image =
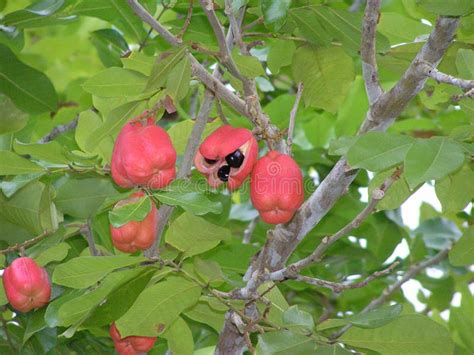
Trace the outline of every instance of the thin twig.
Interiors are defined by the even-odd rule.
[[[146,45],[146,43],[148,40],[153,30],[153,27],[150,27],[145,37],[141,43],[139,45],[138,52],[141,52]],[[166,4],[162,3],[162,8],[156,19],[158,21],[160,20],[165,11],[169,8]]]
[[[254,231],[257,225],[259,220],[259,216],[255,217],[257,218],[252,219],[248,226],[247,227],[244,231],[244,234],[242,242],[244,244],[250,244],[251,238]]]
[[[384,289],[379,297],[371,301],[360,313],[366,313],[377,308],[383,304],[406,282],[411,279],[416,275],[420,273],[428,267],[434,265],[438,263],[447,257],[450,250],[451,246],[447,248],[442,250],[434,256],[422,262],[416,264],[410,267],[405,273],[402,278],[393,284]],[[347,324],[347,325],[330,335],[330,339],[334,340],[338,338],[351,328],[352,324]]]
[[[83,234],[86,238],[91,256],[99,256],[100,254],[99,250],[96,247],[94,239],[92,232],[91,223],[91,219],[89,218],[86,223],[80,230],[81,234]]]
[[[351,12],[355,12],[359,11],[365,0],[354,0],[352,4],[349,8],[348,11]]]
[[[193,12],[193,0],[189,0],[189,5],[187,15],[184,23],[183,26],[177,36],[178,38],[182,39],[186,31],[190,24]]]
[[[232,31],[234,36],[234,40],[237,44],[239,47],[242,54],[248,54],[248,51],[246,46],[242,39],[241,31],[240,26],[237,20],[234,15],[234,13],[232,7],[232,0],[225,0],[225,13],[229,19],[230,27]]]
[[[460,101],[465,98],[467,98],[474,99],[474,88],[462,94],[453,96],[452,98],[452,102],[456,103]]]
[[[229,124],[229,122],[225,116],[222,106],[222,105],[219,99],[218,98],[215,102],[216,104],[218,115],[221,120],[224,124]]]
[[[288,154],[291,154],[292,145],[293,141],[293,136],[294,132],[295,122],[297,112],[304,88],[303,83],[300,82],[297,87],[296,99],[295,100],[294,104],[290,113],[289,125],[287,137],[287,150]]]
[[[366,5],[362,29],[361,52],[363,74],[366,90],[370,106],[382,95],[383,91],[379,82],[379,77],[376,60],[376,28],[380,13],[380,0],[368,0]]]
[[[263,23],[264,22],[264,18],[262,15],[255,20],[246,25],[242,26],[242,31],[246,31],[258,25]]]
[[[38,144],[42,144],[47,143],[53,140],[61,134],[72,130],[76,128],[78,124],[78,121],[79,117],[76,117],[70,122],[66,124],[60,125],[55,127],[47,134],[37,141]]]
[[[443,83],[451,85],[456,86],[464,90],[470,90],[474,89],[474,80],[469,80],[458,78],[448,74],[443,73],[428,63],[419,63],[420,69],[428,76],[434,79],[439,83]]]
[[[347,284],[343,283],[339,283],[301,275],[290,276],[289,279],[291,279],[307,283],[314,286],[318,286],[331,289],[334,293],[340,293],[346,290],[360,288],[365,287],[367,284],[376,279],[389,274],[399,265],[399,261],[396,261],[388,267],[380,271],[375,272],[361,281]]]
[[[200,0],[201,6],[208,19],[209,22],[213,30],[219,46],[220,50],[220,60],[222,64],[226,67],[233,76],[241,80],[243,79],[241,74],[231,55],[230,47],[228,45],[224,31],[224,28],[220,22],[214,10],[214,4],[212,0]],[[232,34],[235,36],[235,33]]]

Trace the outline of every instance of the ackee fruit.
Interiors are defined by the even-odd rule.
[[[115,348],[119,355],[136,355],[148,352],[152,349],[158,337],[132,336],[122,338],[115,324],[116,323],[112,323],[109,333],[114,343]]]

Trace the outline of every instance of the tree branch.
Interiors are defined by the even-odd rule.
[[[216,37],[220,50],[220,60],[233,76],[243,81],[244,79],[231,56],[231,52],[224,33],[224,28],[220,22],[214,10],[214,2],[211,0],[200,0],[201,6],[209,21]]]
[[[88,219],[86,224],[80,229],[81,234],[83,234],[86,238],[91,256],[97,256],[101,255],[100,251],[97,249],[95,243],[94,238],[92,233],[91,222],[91,221],[92,220]]]
[[[380,0],[368,0],[366,5],[362,30],[361,53],[363,75],[369,103],[371,105],[382,95],[383,91],[379,82],[379,77],[376,60],[376,28],[380,14]]]
[[[303,83],[300,82],[297,87],[296,99],[295,100],[294,104],[290,113],[289,128],[288,127],[287,142],[287,150],[288,154],[291,154],[292,145],[293,141],[293,135],[295,125],[295,121],[297,112],[304,88]]]
[[[411,266],[401,279],[384,289],[379,297],[371,301],[360,313],[366,313],[377,308],[383,304],[397,291],[398,291],[403,284],[415,276],[420,273],[428,267],[434,265],[438,263],[447,257],[451,247],[442,250],[434,256],[424,261]],[[348,324],[342,328],[338,331],[333,333],[330,337],[330,339],[336,339],[343,335],[346,331],[352,327],[352,324]]]
[[[420,63],[419,65],[421,70],[428,76],[435,80],[439,83],[443,83],[451,85],[456,86],[464,90],[469,90],[474,89],[474,80],[469,80],[458,78],[448,74],[441,72],[427,63]]]
[[[287,278],[307,283],[314,286],[318,286],[327,288],[331,289],[334,293],[340,293],[346,290],[365,287],[369,283],[374,280],[380,277],[390,274],[399,264],[398,260],[388,267],[380,271],[375,272],[361,281],[347,284],[334,282],[329,281],[316,278],[312,278],[307,276],[299,275],[294,275]]]
[[[257,225],[259,220],[259,216],[255,217],[257,218],[252,219],[252,220],[247,227],[244,232],[244,234],[242,242],[244,244],[250,244],[251,238],[254,231]]]
[[[242,39],[241,31],[241,27],[238,22],[234,15],[234,13],[232,7],[232,0],[225,0],[225,13],[229,19],[230,27],[233,33],[234,39],[235,43],[236,42],[240,49],[241,53],[246,54],[248,54],[248,50],[245,44]]]
[[[462,94],[453,96],[452,99],[452,101],[456,103],[465,98],[469,98],[474,99],[474,88]]]
[[[50,142],[63,133],[73,130],[77,127],[79,117],[76,117],[70,122],[66,124],[60,125],[53,128],[49,133],[44,136],[36,143],[41,144],[42,144]]]
[[[187,13],[183,26],[177,36],[177,38],[182,39],[186,31],[190,24],[193,12],[193,4],[194,0],[189,0],[188,12]]]

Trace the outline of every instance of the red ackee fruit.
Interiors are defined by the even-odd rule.
[[[132,253],[138,250],[144,250],[150,247],[154,242],[157,230],[158,212],[153,202],[151,202],[152,206],[151,210],[147,216],[141,221],[131,221],[121,226],[116,228],[110,225],[110,230],[114,246],[121,251],[125,252]],[[114,207],[118,207],[138,201],[145,194],[141,191],[135,193],[130,197],[117,203]]]
[[[259,212],[260,216],[264,222],[272,224],[286,223],[290,221],[298,208],[304,203],[303,178],[300,168],[290,156],[274,151],[270,151],[267,155],[260,159],[256,164],[252,172],[251,179],[251,187],[250,194],[253,205]]]
[[[258,157],[258,144],[250,130],[242,128],[235,128],[229,125],[224,125],[217,129],[203,141],[195,157],[195,165],[198,171],[207,176],[208,183],[211,187],[216,188],[227,181],[227,188],[231,191],[237,189],[245,180],[250,173]]]
[[[133,336],[129,336],[122,339],[118,330],[116,327],[115,323],[112,323],[110,330],[110,335],[114,343],[116,349],[119,355],[135,355],[145,353],[152,349],[158,337]]]
[[[176,177],[176,152],[169,136],[165,130],[155,124],[153,118],[148,118],[145,122],[137,120],[128,123],[123,127],[116,140],[114,147],[111,164],[111,170],[114,181],[120,186],[125,188],[129,188],[137,186],[145,186],[152,189],[158,189],[166,186]]]
[[[21,312],[27,312],[33,309],[42,307],[48,303],[51,295],[51,285],[46,270],[38,265],[33,259],[26,257],[21,257],[14,260],[10,266],[6,268],[3,274],[3,283],[7,299],[13,308]]]

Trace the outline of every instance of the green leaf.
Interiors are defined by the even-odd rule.
[[[165,204],[174,206],[178,206],[182,208],[186,211],[196,215],[203,215],[209,213],[219,214],[222,213],[222,203],[218,201],[212,201],[207,198],[203,193],[193,192],[183,192],[183,193],[172,191],[174,192],[163,192],[159,191],[153,193],[153,196],[161,202]]]
[[[340,339],[348,345],[363,349],[369,349],[386,355],[411,354],[440,354],[438,355],[452,354],[453,350],[453,343],[447,330],[444,326],[422,315],[406,315],[398,318],[386,325],[382,327],[374,329],[363,329],[354,327],[348,330]]]
[[[75,139],[79,147],[85,152],[94,154],[98,154],[106,163],[110,163],[114,144],[112,137],[103,137],[95,147],[94,145],[90,151],[86,145],[87,141],[92,134],[98,129],[102,126],[103,122],[100,116],[92,110],[88,110],[80,113],[79,117],[78,124],[75,130]]]
[[[161,336],[168,341],[168,347],[169,351],[173,354],[186,355],[192,355],[194,348],[194,343],[193,336],[191,330],[185,321],[180,317],[178,317]]]
[[[456,243],[449,253],[449,260],[453,266],[468,266],[474,264],[474,227],[471,226],[464,232],[462,236]]]
[[[313,44],[327,46],[335,39],[342,43],[344,49],[353,54],[357,54],[360,48],[362,33],[362,14],[338,9],[327,6],[316,5],[295,8],[289,11],[290,16],[295,22],[304,37]],[[384,52],[391,48],[387,38],[377,33],[376,44],[378,52]]]
[[[72,8],[71,15],[87,16],[96,17],[114,24],[126,34],[134,39],[135,43],[140,43],[145,38],[146,33],[143,27],[143,22],[135,14],[131,8],[127,3],[120,0],[82,0]]]
[[[435,186],[436,194],[441,204],[444,213],[455,213],[463,210],[474,197],[474,184],[471,182],[474,181],[474,173],[468,165],[464,165],[461,169],[441,180],[437,181]]]
[[[54,270],[52,279],[55,284],[73,288],[83,288],[91,286],[116,269],[134,265],[147,260],[143,257],[121,256],[103,256],[99,257],[89,256],[85,256],[81,257],[77,257],[57,266]]]
[[[124,68],[134,70],[142,73],[145,75],[149,76],[153,68],[154,64],[155,58],[151,56],[148,56],[142,52],[133,51],[130,56],[121,59]]]
[[[384,197],[377,205],[377,210],[391,210],[399,208],[417,189],[413,191],[411,191],[405,179],[403,173],[402,176],[393,183],[390,188],[384,193]],[[369,184],[369,190],[368,195],[371,196],[374,190],[380,188],[380,187],[386,179],[393,175],[395,169],[390,169],[388,170],[382,171],[376,174]]]
[[[390,133],[380,132],[369,132],[359,137],[355,143],[350,147],[347,153],[347,159],[349,164],[354,168],[362,168],[371,171],[380,171],[395,165],[403,161],[408,150],[415,140],[412,137]]]
[[[46,230],[51,231],[56,230],[58,226],[58,217],[56,209],[52,201],[52,187],[40,182],[32,182],[24,187],[16,193],[8,200],[4,200],[2,195],[0,195],[0,215],[7,219],[8,221],[24,228],[34,235],[38,235]]]
[[[316,342],[309,337],[286,330],[269,332],[259,335],[257,347],[257,353],[263,355],[270,355],[299,354],[313,354],[316,348]]]
[[[189,58],[186,56],[177,64],[175,68],[171,70],[167,80],[167,85],[168,92],[175,101],[179,101],[185,97],[186,97],[188,91],[191,78],[191,67],[189,62]]]
[[[462,78],[471,80],[474,79],[474,50],[464,49],[460,48],[458,52],[456,58],[456,66],[457,70]]]
[[[184,46],[172,49],[168,52],[162,53],[154,65],[150,76],[147,83],[145,90],[149,91],[155,89],[162,87],[165,83],[168,76],[172,71],[175,66],[179,63],[186,53],[186,47]]]
[[[212,328],[218,333],[222,330],[224,324],[226,312],[224,310],[220,311],[215,309],[210,306],[208,302],[203,301],[199,301],[198,303],[184,313],[188,317],[193,320],[200,323],[206,324]]]
[[[45,172],[44,168],[26,159],[21,157],[14,153],[9,151],[4,151],[0,150],[0,175],[16,175]]]
[[[370,311],[366,313],[360,313],[353,316],[347,318],[347,320],[355,326],[368,329],[377,328],[385,325],[391,322],[395,319],[400,315],[403,308],[401,304],[396,304],[389,306],[383,307]]]
[[[464,153],[462,147],[456,142],[444,137],[436,137],[429,139],[417,139],[408,151],[405,158],[405,177],[411,189],[422,183],[433,179],[438,180],[443,178],[461,166],[464,161]]]
[[[313,318],[310,313],[303,311],[299,310],[298,305],[295,305],[288,308],[283,314],[283,323],[290,326],[299,326],[311,331],[315,325]]]
[[[123,337],[133,335],[152,336],[156,336],[168,329],[183,311],[197,303],[202,289],[194,283],[178,277],[169,277],[164,281],[162,281],[146,289],[141,293],[132,306],[116,323],[118,329]]]
[[[11,133],[21,130],[27,123],[28,119],[28,115],[24,112],[18,109],[13,103],[11,99],[4,95],[0,95],[0,135],[4,134]]]
[[[44,319],[46,308],[43,308],[31,313],[28,319],[22,342],[24,344],[36,333],[47,327],[47,325]]]
[[[142,101],[132,101],[121,105],[111,110],[108,114],[105,122],[89,136],[85,143],[85,149],[90,151],[96,147],[104,139],[108,136],[111,136],[117,134],[127,121],[139,114],[145,109],[145,103]]]
[[[66,24],[78,19],[74,16],[61,15],[61,10],[67,5],[65,0],[45,0],[41,1],[38,1],[27,7],[7,14],[3,19],[3,21],[7,26],[14,27],[21,29]]]
[[[104,66],[109,67],[121,67],[122,65],[121,57],[129,51],[128,44],[121,34],[117,31],[113,29],[101,29],[91,33],[90,36],[91,41],[96,48],[100,59]]]
[[[442,0],[417,0],[418,5],[422,7],[428,11],[434,13],[438,15],[451,16],[463,16],[468,14],[474,12],[474,3],[470,0],[452,0],[448,1]]]
[[[113,210],[109,211],[109,219],[111,224],[116,228],[120,227],[125,224],[131,221],[141,221],[147,217],[150,212],[152,208],[152,202],[146,194],[145,196],[141,197],[136,201],[129,203],[120,205],[113,208]]]
[[[321,346],[319,346],[314,354],[315,355],[349,355],[353,353],[343,348],[339,345],[335,344],[336,345],[325,346],[327,345]]]
[[[136,71],[115,67],[111,67],[100,72],[86,81],[83,85],[84,90],[92,94],[103,97],[131,96],[141,94],[146,86],[147,77],[141,73]]]
[[[36,114],[44,112],[55,111],[57,106],[57,95],[52,83],[46,75],[27,65],[20,61],[10,49],[2,44],[0,44],[0,92],[8,96],[19,109],[28,113]]]
[[[52,163],[68,165],[70,161],[65,155],[66,150],[57,141],[53,141],[42,144],[29,144],[23,143],[17,140],[14,140],[13,145],[15,152],[21,155],[30,155],[32,158]]]
[[[146,268],[138,268],[123,272],[119,272],[126,275],[121,280],[106,297],[106,302],[100,302],[91,312],[87,318],[83,323],[84,327],[92,326],[96,327],[110,325],[111,323],[125,314],[135,301],[139,295],[146,287],[154,275],[156,275],[156,268],[152,267]],[[165,271],[169,273],[170,269],[163,268]]]
[[[52,247],[47,249],[34,258],[38,265],[45,266],[51,262],[57,261],[61,261],[66,258],[71,247],[68,243],[63,242],[56,245]]]
[[[349,90],[351,84],[354,78],[354,69],[352,59],[339,47],[317,48],[305,45],[298,48],[295,53],[293,60],[292,69],[295,81],[304,83],[303,98],[306,106],[313,106],[324,109],[330,112],[336,112],[344,100]]]
[[[437,250],[441,250],[446,248],[460,237],[461,233],[455,224],[451,221],[439,218],[431,218],[422,222],[417,229],[414,230],[415,235],[422,234],[423,239],[425,243],[426,247],[431,248]]]
[[[63,212],[72,216],[80,218],[88,218],[94,214],[106,198],[114,195],[118,193],[110,179],[100,178],[88,178],[82,179],[64,178],[61,185],[58,187],[55,202],[58,208]]]
[[[185,258],[195,255],[200,254],[215,247],[223,240],[230,239],[231,235],[229,230],[212,224],[201,218],[195,216],[187,212],[185,212],[171,223],[166,234],[166,242],[184,253]]]
[[[170,136],[170,137],[178,155],[184,154],[189,138],[195,124],[195,122],[191,120],[185,120],[173,125],[167,132]],[[201,137],[201,141],[222,124],[216,119],[214,122],[206,124],[206,127]]]
[[[265,75],[265,72],[260,62],[257,57],[252,56],[248,56],[240,55],[237,50],[234,50],[232,56],[238,69],[243,76],[249,78],[254,78],[261,75]]]
[[[216,283],[219,284],[223,282],[225,278],[222,272],[218,263],[214,261],[208,260],[210,261],[203,260],[198,257],[196,257],[193,264],[194,270],[206,283],[210,283],[212,285]]]
[[[282,26],[286,19],[288,11],[290,7],[292,0],[261,0],[260,2],[261,10],[262,14],[263,12],[264,20],[265,24],[274,24],[274,28],[277,30]]]
[[[271,72],[275,75],[279,73],[281,68],[284,67],[289,66],[292,62],[293,55],[296,49],[296,46],[294,42],[289,40],[275,40],[270,46],[268,55],[267,60],[267,64]]]
[[[408,43],[412,42],[417,38],[430,33],[432,27],[424,24],[417,20],[412,19],[399,13],[391,12],[384,12],[381,13],[379,25],[377,27],[378,30],[389,39],[391,44]]]

